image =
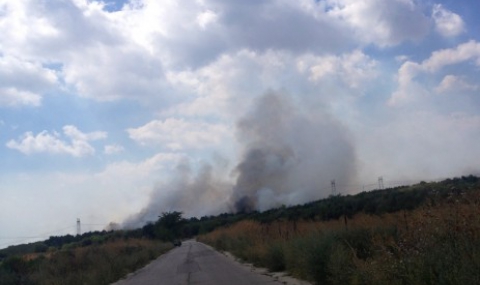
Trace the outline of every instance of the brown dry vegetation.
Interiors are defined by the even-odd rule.
[[[378,215],[357,214],[351,220],[345,217],[331,221],[294,221],[282,220],[264,224],[250,220],[246,220],[199,237],[200,240],[222,250],[228,251],[242,259],[275,271],[286,270],[294,276],[322,284],[480,284],[480,191],[472,191],[464,193],[453,193],[445,199],[430,198],[423,206],[414,210]]]
[[[58,285],[109,284],[123,277],[130,272],[140,268],[172,247],[171,243],[163,243],[159,241],[140,239],[120,239],[86,247],[73,246],[43,254],[29,255],[21,257],[12,257],[3,262],[0,285],[18,284]]]

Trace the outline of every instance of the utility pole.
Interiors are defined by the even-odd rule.
[[[384,189],[384,182],[383,177],[379,177],[378,180],[378,185],[379,189]]]
[[[331,180],[331,182],[332,194],[330,195],[335,196],[336,194],[336,185],[335,180]]]
[[[81,235],[81,223],[79,218],[77,218],[77,222],[76,227],[77,231],[77,235]]]

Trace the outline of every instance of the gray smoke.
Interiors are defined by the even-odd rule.
[[[182,211],[187,216],[200,216],[225,212],[247,212],[255,210],[261,211],[282,205],[291,205],[303,203],[328,196],[330,192],[330,180],[335,179],[347,184],[355,177],[355,152],[347,131],[341,124],[322,110],[309,111],[295,104],[291,98],[283,94],[271,92],[257,98],[251,111],[237,122],[237,130],[236,137],[241,148],[241,159],[231,171],[230,181],[224,171],[228,164],[218,165],[204,165],[198,170],[193,169],[188,161],[181,162],[172,180],[164,184],[157,185],[146,208],[123,223],[125,227],[133,227],[142,225],[148,221],[156,220],[161,213],[167,211]]]
[[[287,95],[270,92],[257,100],[254,108],[247,116],[238,122],[238,137],[244,146],[243,158],[234,171],[238,174],[231,201],[235,211],[241,211],[264,210],[284,204],[289,205],[302,203],[327,196],[330,192],[330,188],[325,188],[333,178],[348,184],[355,176],[355,154],[353,145],[344,127],[324,112],[319,111],[312,114],[296,106]]]
[[[131,216],[123,223],[123,227],[128,228],[135,228],[143,225],[150,221],[155,221],[162,212],[178,211],[183,213],[185,217],[200,216],[215,214],[229,211],[228,202],[231,192],[231,184],[218,177],[218,173],[221,167],[224,167],[224,163],[217,163],[216,165],[204,164],[198,170],[194,170],[189,160],[184,160],[177,166],[173,178],[165,183],[157,185],[152,192],[149,203],[141,212]]]

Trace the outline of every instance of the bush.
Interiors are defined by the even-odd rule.
[[[40,285],[61,284],[75,285],[94,284],[111,284],[129,273],[143,266],[172,247],[170,244],[153,241],[139,240],[124,240],[113,242],[102,242],[104,243],[85,247],[79,247],[64,245],[62,250],[50,253],[45,256],[40,256],[30,261],[26,261],[24,258],[16,257],[11,257],[2,262],[0,266],[0,284],[5,285],[15,285],[19,284],[24,285],[36,284]]]
[[[47,252],[48,248],[48,246],[43,243],[42,243],[35,245],[35,247],[34,252],[37,253],[43,253]]]
[[[319,284],[325,284],[328,279],[328,264],[332,247],[335,243],[334,235],[330,233],[314,233],[304,237],[289,241],[286,252],[286,268],[293,274],[301,278],[314,281]]]
[[[282,242],[275,242],[268,246],[266,254],[263,262],[267,268],[271,271],[284,271],[286,268],[285,260],[284,245]]]
[[[361,259],[365,260],[373,255],[373,246],[372,235],[368,229],[352,229],[354,230],[344,231],[338,234],[337,239],[344,243],[348,247],[352,249],[357,257]]]

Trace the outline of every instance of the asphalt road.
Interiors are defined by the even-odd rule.
[[[273,280],[272,277],[252,272],[247,268],[207,246],[201,243],[194,241],[188,241],[183,243],[181,247],[176,248],[163,255],[142,269],[126,278],[111,285],[188,285],[192,284],[211,285],[248,285],[252,284],[273,285],[283,284]]]

